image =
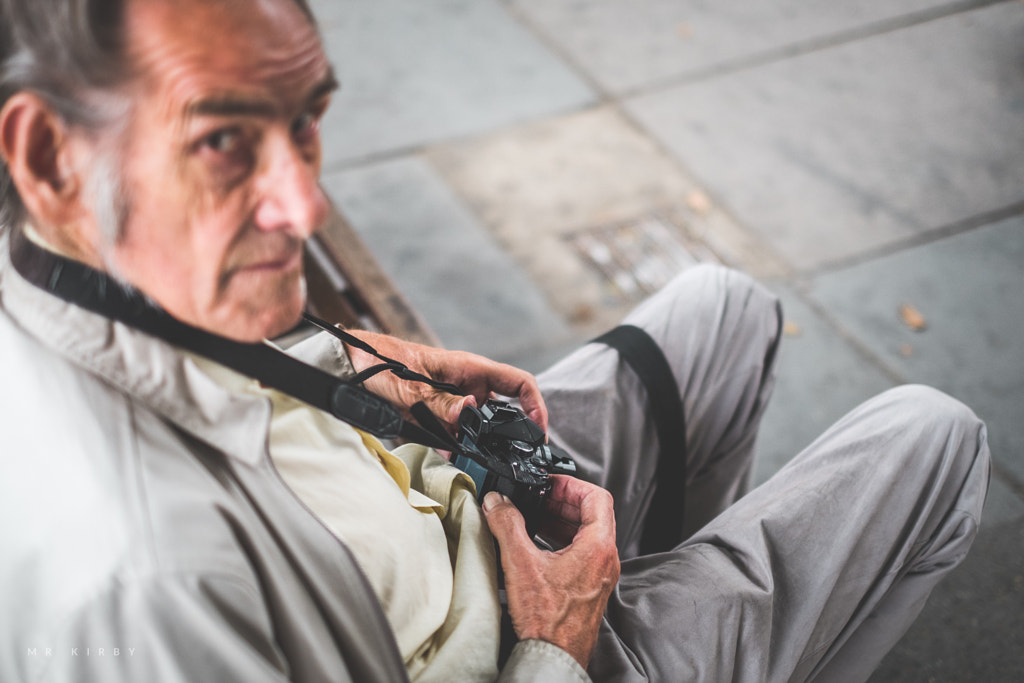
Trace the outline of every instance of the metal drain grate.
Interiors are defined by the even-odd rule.
[[[641,299],[657,291],[683,270],[700,262],[718,261],[706,247],[685,240],[681,229],[656,213],[632,221],[586,229],[567,235],[566,239],[590,265],[598,271],[612,294],[619,298],[633,301]]]

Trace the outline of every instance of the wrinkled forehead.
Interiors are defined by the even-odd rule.
[[[157,96],[170,115],[185,112],[195,100],[214,95],[235,95],[269,100],[284,109],[301,103],[311,90],[330,76],[331,69],[316,30],[308,18],[292,0],[128,0],[125,18],[128,51],[137,75],[137,83],[146,97]]]

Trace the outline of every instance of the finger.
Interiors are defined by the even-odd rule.
[[[465,407],[478,405],[476,399],[471,395],[462,396],[446,393],[448,392],[435,392],[428,400],[428,404],[431,408],[432,412],[449,425],[454,427],[458,425],[460,415]]]
[[[487,373],[490,389],[500,394],[517,398],[524,413],[535,422],[546,432],[548,419],[546,406],[538,384],[535,377],[530,373],[510,365],[489,361],[489,367]]]
[[[542,538],[547,541],[552,548],[563,548],[572,544],[579,529],[579,522],[573,522],[550,514],[542,517],[538,535]]]
[[[596,488],[584,498],[580,507],[580,518],[581,529],[590,530],[599,535],[610,533],[614,538],[615,532],[615,524],[614,503],[611,493],[604,489]]]
[[[614,504],[611,494],[603,488],[577,478],[565,475],[551,475],[552,488],[548,495],[548,507],[549,511],[566,521],[587,525],[594,525],[598,528],[614,527]]]
[[[546,435],[548,428],[548,415],[546,405],[536,380],[531,376],[532,381],[526,384],[521,391],[518,397],[524,413],[532,420],[539,425]]]
[[[543,397],[536,379],[532,374],[516,370],[520,373],[518,386],[507,394],[516,396],[524,413],[532,420],[540,426],[546,434],[548,427],[548,416],[546,407]]]
[[[459,396],[440,391],[433,391],[427,394],[420,396],[417,400],[422,402],[436,421],[435,427],[439,427],[452,436],[457,436],[459,422],[458,418],[464,408],[469,405],[477,405],[472,396]],[[430,430],[431,424],[425,424],[409,411],[403,411],[409,414],[407,416],[417,420],[420,425]]]
[[[594,488],[600,488],[595,485],[578,478],[561,474],[551,474],[550,479],[552,486],[549,495],[550,500],[579,508],[584,497]]]
[[[482,505],[486,520],[492,534],[498,542],[504,554],[518,556],[522,553],[533,553],[538,552],[526,530],[523,516],[511,501],[505,496],[491,490],[484,498]]]
[[[571,483],[563,480],[566,475],[549,475],[552,486],[545,500],[545,509],[549,516],[578,526],[580,522],[580,496],[574,492]]]

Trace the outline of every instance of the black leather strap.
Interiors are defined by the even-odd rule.
[[[450,448],[450,442],[441,440],[431,433],[404,419],[398,409],[384,399],[358,386],[364,375],[346,381],[300,361],[267,344],[237,342],[189,325],[174,318],[139,291],[79,262],[64,258],[35,245],[19,230],[13,230],[10,246],[12,263],[21,276],[31,283],[70,303],[117,321],[222,364],[333,415],[339,419],[376,436],[387,439],[402,438],[436,448]],[[380,370],[390,370],[408,379],[427,380],[396,361],[387,358]]]
[[[660,347],[643,329],[631,325],[620,325],[592,341],[614,347],[634,371],[644,385],[655,424],[659,447],[653,498],[644,523],[639,549],[641,554],[649,554],[668,550],[681,543],[685,506],[686,466],[687,453],[684,409],[671,368]]]

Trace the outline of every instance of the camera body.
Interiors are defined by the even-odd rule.
[[[544,431],[520,410],[503,401],[490,399],[480,408],[468,406],[460,414],[457,440],[461,449],[452,454],[451,462],[469,475],[476,484],[478,500],[482,501],[487,492],[495,491],[509,497],[525,517],[527,531],[532,537],[538,531],[544,512],[544,502],[551,487],[550,474],[576,474],[576,465],[564,450],[546,443]]]

